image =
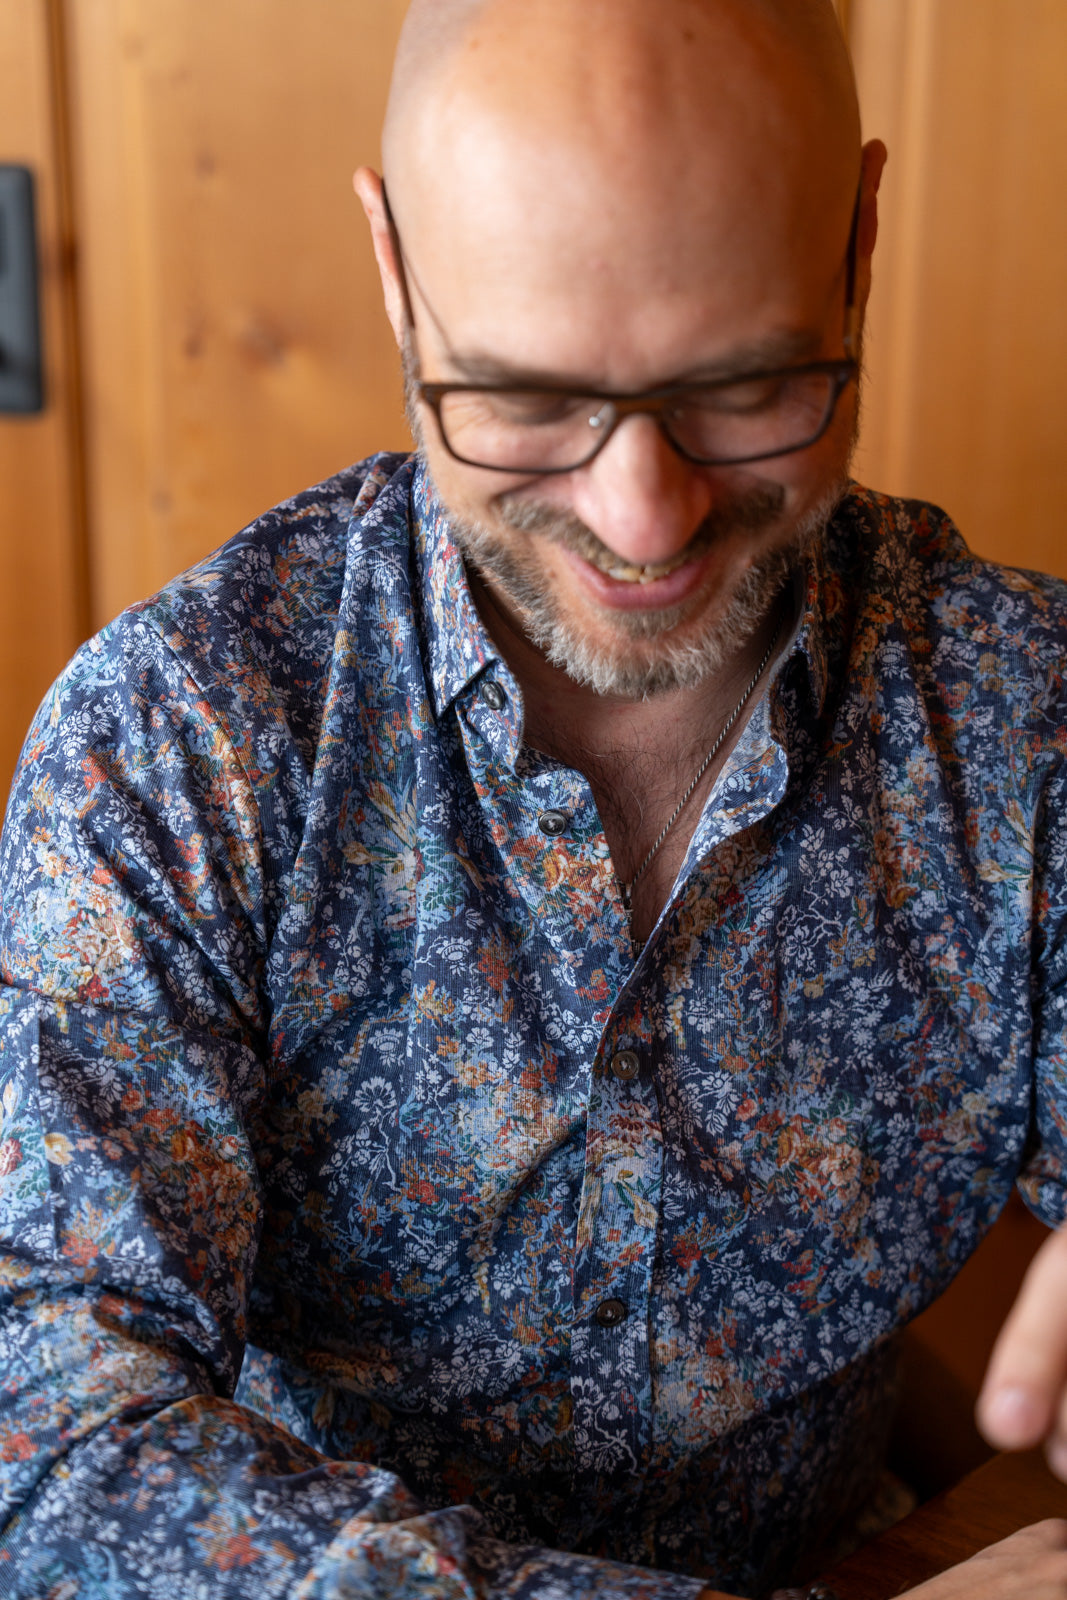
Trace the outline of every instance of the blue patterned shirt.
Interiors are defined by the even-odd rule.
[[[0,1593],[20,1596],[219,1597],[693,1596],[703,1578],[751,1595],[791,1577],[872,1482],[886,1426],[890,1335],[943,1288],[997,1214],[1015,1180],[1048,1223],[1063,1217],[1067,593],[1059,583],[978,563],[938,511],[852,489],[800,574],[797,630],[707,802],[655,934],[635,961],[602,824],[586,778],[523,747],[521,691],[478,619],[447,520],[418,461],[385,455],[288,502],[84,646],[46,701],[27,741],[2,844],[0,1042],[0,1480],[5,1508]],[[547,810],[565,814],[562,835],[538,827]]]

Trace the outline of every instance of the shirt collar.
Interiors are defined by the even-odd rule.
[[[796,660],[806,677],[810,695],[810,716],[818,722],[825,708],[830,688],[848,648],[850,598],[841,572],[849,566],[847,555],[857,538],[857,518],[866,492],[851,484],[826,526],[811,540],[798,576],[800,595],[800,615],[792,642],[783,656],[783,670],[787,660]]]
[[[477,612],[461,554],[453,538],[449,516],[439,498],[425,462],[419,457],[412,485],[412,517],[417,593],[421,611],[421,630],[425,644],[430,692],[435,717],[441,719],[456,700],[487,667],[507,671]]]

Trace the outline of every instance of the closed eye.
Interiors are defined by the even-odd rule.
[[[754,379],[735,384],[716,386],[688,392],[678,408],[678,412],[694,411],[718,415],[749,415],[771,410],[782,403],[789,384],[784,377],[772,377]]]
[[[482,405],[486,415],[499,422],[518,426],[543,427],[556,425],[587,416],[597,409],[597,403],[580,397],[549,392],[529,391],[501,391],[466,397],[472,405]]]

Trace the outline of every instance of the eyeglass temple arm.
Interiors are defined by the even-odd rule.
[[[843,342],[846,356],[851,359],[857,359],[859,347],[860,323],[860,310],[856,302],[856,285],[858,273],[858,241],[862,196],[862,179],[857,193],[852,218],[846,263],[845,322]]]
[[[412,332],[415,327],[415,315],[408,282],[401,242],[389,200],[384,180],[382,184],[382,198],[384,214],[388,228],[397,271],[397,276],[406,321]]]

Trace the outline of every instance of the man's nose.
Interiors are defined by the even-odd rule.
[[[624,419],[590,466],[575,474],[573,510],[610,549],[631,564],[642,565],[673,559],[688,543],[711,510],[715,494],[709,470],[689,462],[679,455],[652,417],[636,415]]]

